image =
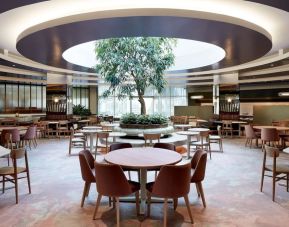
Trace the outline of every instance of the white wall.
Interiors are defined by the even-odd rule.
[[[253,103],[249,102],[251,103],[240,103],[240,113],[241,115],[246,114],[251,115],[255,114],[253,112],[253,106],[272,106],[285,105],[289,105],[289,102],[251,102]]]

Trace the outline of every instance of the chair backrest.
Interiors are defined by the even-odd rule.
[[[197,164],[195,168],[195,169],[191,178],[191,182],[199,182],[203,181],[203,180],[205,176],[206,167],[207,159],[207,152],[203,151],[199,154],[199,161],[198,159]]]
[[[253,125],[245,125],[245,134],[246,138],[251,139],[257,138],[256,137],[256,135],[254,130],[252,126]]]
[[[204,141],[208,141],[209,137],[210,131],[200,131],[199,134],[199,136],[202,144]]]
[[[153,140],[157,140],[159,143],[160,141],[161,134],[159,133],[153,133],[147,134],[145,133],[143,134],[145,142],[145,146],[147,146],[147,141],[149,141],[149,145],[152,146],[152,142]]]
[[[109,151],[111,152],[112,151],[120,149],[128,148],[132,148],[132,145],[129,143],[113,143],[115,144],[111,144],[110,147]]]
[[[152,190],[153,195],[165,198],[174,198],[183,197],[183,196],[188,194],[190,189],[190,167],[191,167],[190,163],[188,163],[184,165],[167,165],[162,167],[157,177]]]
[[[20,134],[18,129],[16,128],[14,129],[3,129],[1,133],[1,142],[3,143],[5,136],[6,133],[10,133],[12,136],[12,141],[13,143],[20,142]]]
[[[223,126],[219,125],[217,127],[217,132],[219,136],[222,136],[222,127]]]
[[[223,129],[232,129],[232,121],[228,120],[224,120],[222,121],[223,127]]]
[[[36,130],[37,130],[36,126],[29,126],[27,130],[26,131],[25,136],[24,134],[24,139],[28,140],[33,139],[36,137]]]
[[[109,133],[107,132],[97,132],[96,136],[97,134],[97,138],[102,139],[107,139],[109,137]]]
[[[2,143],[4,143],[1,145],[5,145],[3,146],[9,149],[10,147],[11,149],[13,148],[12,139],[12,134],[10,133],[5,133],[4,136]]]
[[[203,150],[199,149],[197,150],[196,150],[191,160],[191,168],[194,169],[195,169],[202,153],[203,153]]]
[[[92,170],[94,167],[94,159],[89,150],[83,150],[79,152],[79,156],[80,166],[82,177],[83,180],[89,182],[94,182],[95,180],[95,178],[92,171],[94,170]]]
[[[176,146],[174,144],[170,143],[155,143],[153,147],[156,148],[160,148],[169,150],[176,151]]]
[[[276,129],[277,128],[262,128],[261,131],[261,140],[268,141],[279,141],[279,137],[278,132]]]
[[[67,126],[69,122],[66,120],[62,120],[64,121],[59,121],[59,122],[58,126],[61,127],[62,126],[67,127]]]
[[[267,145],[265,145],[265,149],[266,155],[267,155],[271,157],[275,158],[279,157],[280,151],[279,153],[279,149],[275,147],[271,147]]]
[[[10,156],[12,160],[17,159],[21,159],[25,157],[26,150],[24,149],[26,148],[19,148],[17,149],[12,149],[10,153]]]
[[[106,196],[119,197],[128,195],[132,193],[132,190],[120,166],[111,164],[104,164],[96,162],[95,163],[95,175],[97,190],[99,194]]]

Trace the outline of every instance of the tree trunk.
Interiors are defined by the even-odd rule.
[[[146,108],[145,101],[143,97],[143,95],[139,95],[139,100],[138,101],[140,102],[141,106],[141,115],[146,115]]]

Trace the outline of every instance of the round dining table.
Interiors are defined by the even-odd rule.
[[[10,154],[10,152],[11,150],[6,148],[2,146],[0,146],[0,157],[6,156],[6,155]]]
[[[86,130],[102,130],[102,127],[100,126],[85,126],[81,129]]]
[[[199,131],[193,131],[189,130],[191,131],[181,131],[175,132],[180,135],[184,135],[187,136],[187,159],[190,159],[190,151],[191,137],[194,136],[199,136]]]
[[[146,192],[147,174],[147,170],[160,168],[165,165],[176,164],[182,160],[182,156],[178,153],[170,150],[158,148],[146,147],[140,147],[138,148],[128,148],[116,150],[105,155],[104,158],[105,161],[111,164],[116,164],[121,166],[121,167],[140,170],[141,199],[140,208],[140,213],[144,214],[145,210],[146,200]]]
[[[188,131],[197,132],[203,132],[211,130],[208,128],[191,128],[189,129],[188,130]]]
[[[79,131],[86,135],[89,135],[90,137],[90,152],[93,152],[94,149],[92,148],[94,147],[93,140],[94,136],[99,132],[103,132],[102,131],[101,129],[84,129],[86,130],[81,130]]]

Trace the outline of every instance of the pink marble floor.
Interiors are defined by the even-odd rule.
[[[83,186],[83,182],[81,178],[78,159],[77,155],[68,157],[68,139],[59,139],[49,140],[45,139],[40,141],[38,147],[29,151],[29,157],[32,186],[32,194],[28,194],[27,180],[20,180],[19,204],[15,205],[14,189],[7,190],[4,194],[0,194],[0,226],[71,226],[115,226],[115,210],[108,207],[107,198],[103,199],[97,220],[92,220],[92,216],[96,198],[95,186],[91,186],[91,191],[85,202],[84,208],[79,207]],[[280,226],[289,226],[289,194],[283,186],[277,186],[275,204],[271,199],[271,178],[265,178],[264,193],[259,192],[260,185],[262,154],[261,149],[250,149],[244,147],[244,139],[225,139],[224,144],[224,153],[212,152],[212,160],[208,160],[206,178],[203,185],[207,203],[207,209],[203,208],[201,202],[196,193],[195,186],[191,184],[190,199],[191,207],[195,222],[194,226]],[[153,204],[150,218],[143,219],[136,216],[135,205],[131,203],[121,203],[121,225],[130,227],[139,226],[162,226],[162,204]],[[168,226],[191,226],[184,202],[181,198],[176,212],[169,205],[168,218]],[[2,159],[0,165],[5,165],[7,161]],[[289,161],[288,157],[282,157],[284,161]],[[76,155],[78,150],[73,151]],[[217,149],[217,145],[212,148]]]

